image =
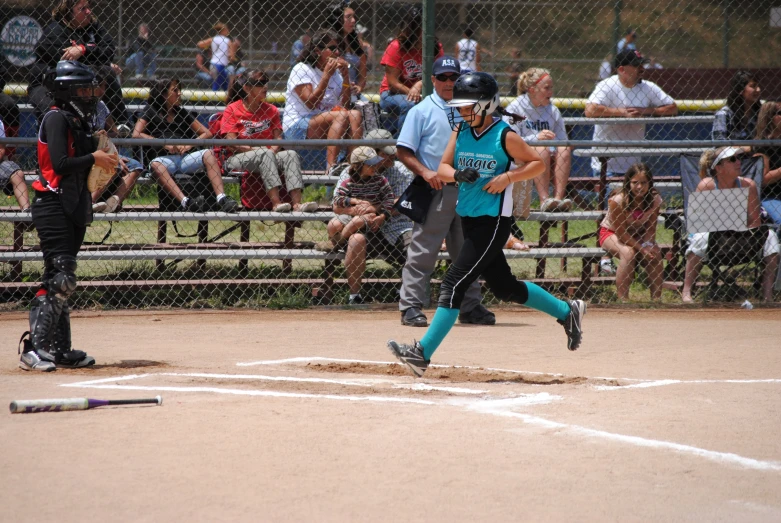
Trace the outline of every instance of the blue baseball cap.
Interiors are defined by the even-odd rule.
[[[432,72],[433,75],[436,75],[448,73],[452,73],[461,74],[461,69],[459,61],[456,58],[448,56],[444,56],[434,61]]]

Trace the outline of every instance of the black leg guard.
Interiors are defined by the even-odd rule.
[[[64,301],[56,296],[46,294],[35,297],[32,304],[29,317],[30,329],[30,342],[32,349],[36,351],[42,359],[53,361],[53,342],[55,337],[55,333],[62,311]],[[27,346],[25,343],[25,351],[27,351]]]
[[[59,367],[74,368],[84,367],[94,365],[95,360],[83,351],[72,349],[71,338],[70,315],[70,311],[68,303],[64,302],[60,316],[55,328],[55,333],[53,341],[54,357],[55,364]]]

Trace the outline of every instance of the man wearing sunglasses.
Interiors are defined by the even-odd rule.
[[[454,119],[460,120],[458,113],[445,105],[453,98],[453,86],[461,73],[460,64],[456,58],[446,56],[436,60],[432,68],[434,92],[409,111],[397,141],[399,160],[415,175],[423,178],[436,191],[423,224],[413,224],[412,236],[407,255],[407,261],[403,269],[400,296],[401,323],[407,326],[426,327],[428,323],[422,308],[428,302],[429,292],[428,286],[442,242],[447,237],[447,246],[451,259],[456,259],[463,244],[463,233],[460,219],[455,210],[459,189],[453,184],[444,184],[437,176],[438,167],[452,132],[448,119],[448,113],[452,112]],[[481,304],[480,284],[476,282],[467,290],[459,318],[460,322],[487,325],[495,325],[495,316]]]

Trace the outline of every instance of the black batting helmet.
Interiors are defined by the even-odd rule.
[[[480,115],[480,126],[485,117],[495,112],[500,107],[499,87],[495,79],[490,74],[482,72],[470,72],[459,77],[455,83],[453,90],[453,98],[446,104],[450,107],[456,108],[469,106],[473,108],[476,117]],[[473,122],[466,122],[471,125]]]
[[[87,119],[94,113],[98,100],[93,94],[93,90],[98,87],[98,79],[90,67],[76,61],[60,61],[55,68],[51,69],[47,72],[45,85],[49,90],[56,103],[70,105],[81,118]],[[88,95],[79,94],[78,89],[87,88],[92,89]]]

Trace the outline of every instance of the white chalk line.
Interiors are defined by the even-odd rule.
[[[584,436],[614,441],[641,447],[661,449],[700,457],[717,463],[734,465],[753,470],[774,472],[781,471],[781,462],[759,460],[742,456],[732,453],[719,452],[667,441],[620,434],[569,424],[548,420],[537,416],[516,412],[510,409],[516,406],[529,404],[522,401],[516,404],[514,398],[500,400],[476,400],[459,402],[451,399],[452,403],[464,405],[470,410],[486,414],[519,419],[526,423],[549,429],[556,429]]]
[[[749,384],[772,383],[781,383],[781,379],[734,379],[712,380],[669,380],[658,380],[635,384],[614,386],[612,385],[602,385],[592,386],[596,390],[616,390],[638,388],[647,388],[681,384],[685,385],[696,384]]]
[[[363,402],[394,403],[403,403],[425,405],[436,405],[436,402],[411,398],[401,398],[377,396],[358,396],[283,392],[279,391],[234,389],[211,387],[182,387],[160,386],[122,385],[94,384],[92,385],[82,385],[81,388],[151,391],[174,392],[204,392],[220,394],[290,398],[309,399],[324,399]]]
[[[716,463],[737,466],[752,470],[781,472],[781,463],[773,461],[763,461],[734,454],[708,450],[697,447],[662,440],[658,440],[620,434],[545,419],[540,417],[513,411],[516,407],[545,404],[558,400],[562,397],[547,393],[525,394],[514,397],[497,400],[473,399],[452,399],[444,401],[435,401],[377,396],[344,396],[340,395],[233,389],[210,387],[184,387],[128,385],[108,384],[107,381],[126,381],[148,377],[153,375],[146,374],[96,380],[67,384],[62,386],[99,389],[136,390],[166,392],[202,392],[234,395],[310,399],[427,405],[446,405],[462,407],[474,412],[508,418],[519,419],[525,423],[549,429],[554,429],[582,436],[618,442],[640,447],[660,449],[699,457]],[[163,373],[167,375],[179,375],[176,373]],[[189,373],[203,375],[203,373]]]
[[[388,379],[346,379],[342,380],[318,378],[305,378],[282,376],[250,375],[218,374],[214,373],[165,373],[133,375],[111,378],[106,378],[62,385],[66,387],[87,387],[95,385],[157,376],[180,377],[195,377],[209,379],[230,379],[287,382],[320,383],[338,385],[364,387],[368,388],[378,385],[390,385],[394,388],[415,390],[436,391],[458,394],[468,394],[472,395],[487,394],[488,390],[451,387],[436,386],[421,383],[407,384]]]

